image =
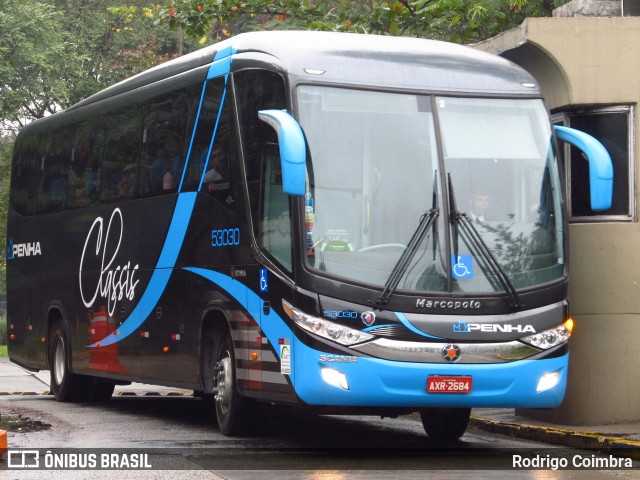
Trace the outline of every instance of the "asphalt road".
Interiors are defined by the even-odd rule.
[[[145,455],[153,468],[149,470],[92,470],[70,471],[16,470],[0,471],[0,478],[18,479],[143,478],[217,479],[241,480],[258,478],[281,479],[297,478],[319,480],[329,479],[444,478],[454,480],[461,478],[570,479],[588,480],[640,478],[640,470],[510,470],[514,454],[544,459],[582,457],[589,459],[593,452],[574,451],[470,429],[460,441],[450,445],[433,444],[426,436],[417,417],[383,419],[372,417],[321,417],[293,409],[264,407],[252,435],[239,438],[225,437],[219,433],[213,419],[200,400],[189,397],[156,396],[114,397],[109,403],[100,405],[58,403],[50,396],[0,396],[0,415],[27,418],[30,424],[45,428],[9,433],[10,450],[36,450],[42,453],[76,452],[99,455],[110,452]]]

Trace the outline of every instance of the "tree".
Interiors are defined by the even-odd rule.
[[[53,6],[31,0],[0,0],[0,78],[0,117],[3,129],[14,129],[34,119],[56,111],[69,102],[70,88],[67,79],[73,75],[82,57],[66,40],[61,28],[61,16]]]
[[[63,109],[116,82],[148,68],[176,55],[178,51],[178,35],[167,26],[156,26],[144,16],[135,15],[131,20],[116,9],[122,1],[114,0],[0,0],[0,124],[0,136],[6,135],[33,120]],[[131,0],[135,4],[127,8],[135,13],[148,0]]]
[[[209,39],[215,41],[244,31],[262,29],[300,29],[342,31],[379,34],[414,36],[469,43],[481,40],[517,25],[527,16],[550,15],[552,8],[567,0],[358,0],[354,1],[338,0],[277,0],[175,0],[170,3],[156,9],[156,24],[169,24],[173,28],[183,30],[188,36],[202,40]]]
[[[0,238],[7,239],[7,218],[8,208],[9,188],[11,168],[11,159],[13,148],[13,139],[8,137],[0,137]],[[0,319],[5,315],[6,311],[6,254],[0,255]]]
[[[167,26],[154,24],[144,14],[148,0],[131,0],[127,6],[122,6],[122,0],[55,0],[56,8],[63,13],[63,29],[71,34],[77,47],[87,58],[82,65],[83,76],[80,82],[74,85],[72,92],[73,103],[97,91],[178,55],[181,42],[179,36]]]

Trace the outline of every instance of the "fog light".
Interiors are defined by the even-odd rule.
[[[559,383],[560,379],[560,375],[558,371],[553,372],[545,374],[540,379],[537,386],[536,390],[538,393],[554,388]]]
[[[349,390],[349,386],[347,380],[346,375],[343,373],[331,368],[325,367],[321,369],[321,374],[323,379],[327,384],[344,389],[345,390]]]

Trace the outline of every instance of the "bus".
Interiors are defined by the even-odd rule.
[[[320,32],[259,32],[243,34],[158,66],[108,88],[63,111],[27,125],[16,138],[12,168],[7,246],[7,283],[9,359],[30,370],[51,370],[51,391],[58,401],[106,401],[116,385],[137,382],[192,389],[215,414],[220,431],[227,436],[248,431],[262,403],[299,406],[320,414],[372,414],[390,417],[418,412],[429,438],[451,440],[463,436],[473,407],[555,407],[562,401],[567,381],[568,341],[572,329],[567,300],[567,233],[557,139],[579,146],[589,163],[592,208],[605,211],[610,205],[613,173],[607,151],[591,137],[566,127],[553,128],[538,86],[529,74],[507,60],[466,47],[431,40]]]

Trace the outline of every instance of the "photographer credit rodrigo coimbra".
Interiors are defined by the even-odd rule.
[[[633,463],[631,458],[622,458],[611,455],[603,457],[594,455],[582,455],[578,454],[570,456],[534,455],[530,457],[514,454],[512,458],[512,468],[537,469],[549,469],[553,470],[573,468],[578,469],[610,469],[633,468]]]

